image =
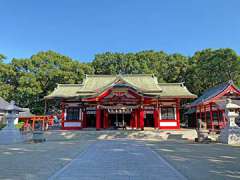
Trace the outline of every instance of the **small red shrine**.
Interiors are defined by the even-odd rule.
[[[180,104],[182,99],[196,98],[196,95],[190,93],[182,83],[158,83],[156,76],[145,74],[138,74],[136,75],[86,75],[86,76],[82,84],[58,84],[57,88],[49,95],[45,97],[45,101],[56,100],[61,100],[62,116],[62,129],[68,130],[73,129],[79,129],[93,127],[97,129],[105,129],[125,124],[128,127],[144,130],[144,127],[151,127],[163,129],[176,129],[180,128]]]
[[[197,128],[199,127],[199,123],[198,121],[200,120],[206,124],[207,128],[208,129],[212,130],[212,131],[224,128],[227,124],[227,119],[225,113],[225,108],[226,100],[227,98],[231,98],[234,103],[239,104],[240,94],[240,90],[234,84],[232,80],[230,80],[230,81],[208,89],[197,99],[187,106],[189,109],[185,114],[187,115],[188,121],[188,126],[191,127]]]

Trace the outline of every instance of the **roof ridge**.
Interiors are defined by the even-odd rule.
[[[225,90],[227,88],[232,85],[238,89],[238,87],[234,84],[232,80],[229,80],[229,81],[221,83],[215,86],[209,88],[204,91],[200,97],[191,103],[191,105],[196,105],[200,103],[208,100],[214,97]],[[209,94],[209,95],[206,94],[210,93]]]
[[[86,77],[103,77],[101,76],[110,77],[125,76],[153,76],[154,78],[154,75],[152,74],[118,74],[114,75],[102,74],[94,74],[90,75],[86,74]]]
[[[207,92],[211,90],[216,89],[222,86],[226,86],[230,85],[234,82],[226,81],[228,82],[223,82],[214,86],[207,89],[203,91],[202,95],[201,96]],[[233,85],[234,85],[235,84],[233,84]],[[227,87],[225,87],[225,88],[226,88]]]
[[[183,85],[183,83],[158,83],[158,85]]]
[[[104,89],[105,89],[109,86],[110,87],[111,86],[115,86],[113,85],[117,83],[117,81],[121,80],[130,85],[134,88],[136,89],[140,89],[134,85],[133,84],[129,82],[125,79],[124,78],[123,76],[116,76],[116,77],[112,82],[107,85],[101,88]]]
[[[74,87],[79,86],[83,86],[83,84],[57,84],[57,87],[69,87],[76,86]]]
[[[91,77],[103,77],[101,76],[109,77],[113,77],[118,75],[114,75],[102,74],[92,74],[90,75],[86,74],[86,78]]]
[[[154,75],[152,74],[122,74],[122,76],[149,76],[154,77]]]

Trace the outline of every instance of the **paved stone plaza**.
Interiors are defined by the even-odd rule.
[[[47,138],[47,142],[43,143],[30,143],[10,145],[0,145],[0,180],[45,180],[68,163],[91,144],[96,142],[95,140],[95,136],[88,133],[79,137],[79,133],[75,132],[48,132]]]
[[[200,144],[182,140],[167,140],[169,141],[151,142],[145,142],[145,146],[146,145],[150,147],[164,158],[180,172],[185,175],[186,178],[190,180],[240,180],[240,146],[233,146],[222,144],[210,143],[212,144]]]
[[[111,140],[109,141],[101,141],[91,146],[86,151],[76,158],[69,164],[59,171],[50,179],[53,180],[75,180],[79,179],[84,180],[157,180],[161,179],[168,180],[185,180],[185,178],[163,159],[158,155],[148,148],[141,143],[136,142],[131,140]]]
[[[173,137],[167,140],[151,139],[145,139],[141,137],[141,141],[137,141],[133,139],[131,133],[136,137],[136,132],[116,131],[49,131],[46,136],[47,140],[45,143],[30,143],[10,145],[0,145],[0,180],[45,180],[50,178],[61,177],[64,173],[81,172],[82,180],[85,175],[90,175],[95,178],[105,172],[104,176],[107,180],[112,174],[115,179],[119,177],[121,179],[128,178],[143,179],[144,176],[150,179],[158,178],[159,179],[166,179],[165,175],[169,172],[172,168],[167,165],[166,161],[175,169],[188,179],[193,180],[199,180],[206,179],[210,180],[217,179],[217,180],[226,179],[235,180],[240,179],[240,147],[236,147],[220,144],[197,144],[185,139],[173,139]],[[175,178],[179,175],[174,169],[169,177]],[[80,166],[73,166],[76,162]],[[132,140],[127,140],[130,136]],[[92,172],[96,169],[96,173]],[[151,176],[146,175],[151,174]]]

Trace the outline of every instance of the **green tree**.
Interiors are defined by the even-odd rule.
[[[20,106],[25,107],[31,107],[34,113],[43,113],[44,104],[43,99],[44,97],[54,90],[58,83],[79,83],[83,80],[84,74],[89,74],[93,73],[92,68],[87,64],[83,64],[68,57],[57,53],[52,51],[45,52],[40,52],[29,59],[13,59],[11,63],[16,73],[15,80],[15,94],[14,98]]]
[[[125,74],[155,74],[160,82],[174,82],[183,81],[186,71],[188,67],[188,58],[180,54],[175,54],[169,55],[161,51],[157,52],[150,50],[152,51],[143,51],[135,53],[129,53],[125,54],[121,53],[111,53],[109,52],[101,54],[97,54],[92,64],[96,74],[116,74],[120,73]]]
[[[44,104],[43,97],[52,92],[58,83],[80,83],[85,74],[116,74],[120,73],[125,74],[155,74],[160,82],[180,82],[184,81],[189,90],[195,94],[199,95],[206,89],[231,79],[238,85],[240,85],[240,59],[236,52],[228,48],[223,49],[206,49],[195,53],[191,58],[180,54],[168,54],[162,51],[142,51],[135,53],[114,53],[108,52],[96,55],[92,63],[81,63],[70,58],[52,51],[40,52],[26,59],[13,59],[11,63],[4,63],[5,56],[0,53],[0,96],[8,100],[15,100],[17,104],[23,107],[30,107],[34,113],[43,113]]]
[[[188,57],[184,56],[180,54],[171,54],[173,55],[168,55],[163,63],[161,67],[163,68],[162,71],[162,75],[165,82],[181,82],[185,81],[185,78],[187,70],[189,66],[189,61]]]
[[[215,50],[211,49],[207,49],[200,51],[196,52],[193,57],[191,57],[189,61],[190,65],[187,72],[186,79],[186,83],[189,89],[193,92],[197,94],[201,94],[205,89],[212,87],[229,80],[233,80],[237,85],[240,85],[239,73],[240,69],[240,61],[239,57],[236,52],[228,48],[223,49],[219,49]]]
[[[0,97],[1,97],[7,100],[10,100],[12,96],[12,92],[14,88],[11,83],[12,79],[15,75],[15,73],[12,68],[11,65],[7,64],[6,64],[3,62],[6,58],[6,56],[2,54],[0,54]]]

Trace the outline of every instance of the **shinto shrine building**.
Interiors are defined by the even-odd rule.
[[[145,74],[139,74],[137,75],[86,75],[86,76],[82,84],[58,84],[57,88],[49,95],[45,97],[45,100],[57,99],[61,100],[62,116],[62,129],[79,129],[93,127],[97,129],[105,129],[123,125],[129,127],[143,130],[146,127],[153,127],[163,129],[176,129],[180,128],[180,103],[182,99],[192,98],[196,98],[196,95],[190,93],[183,83],[158,83],[156,76]]]
[[[234,84],[232,80],[230,80],[230,81],[208,89],[197,99],[194,101],[189,105],[188,106],[189,110],[185,113],[188,119],[188,126],[190,127],[194,127],[198,128],[199,124],[199,120],[206,124],[206,128],[212,130],[212,131],[224,128],[225,127],[227,123],[227,119],[225,113],[225,108],[226,100],[227,98],[231,98],[233,102],[240,105],[239,103],[240,97],[240,90]]]

